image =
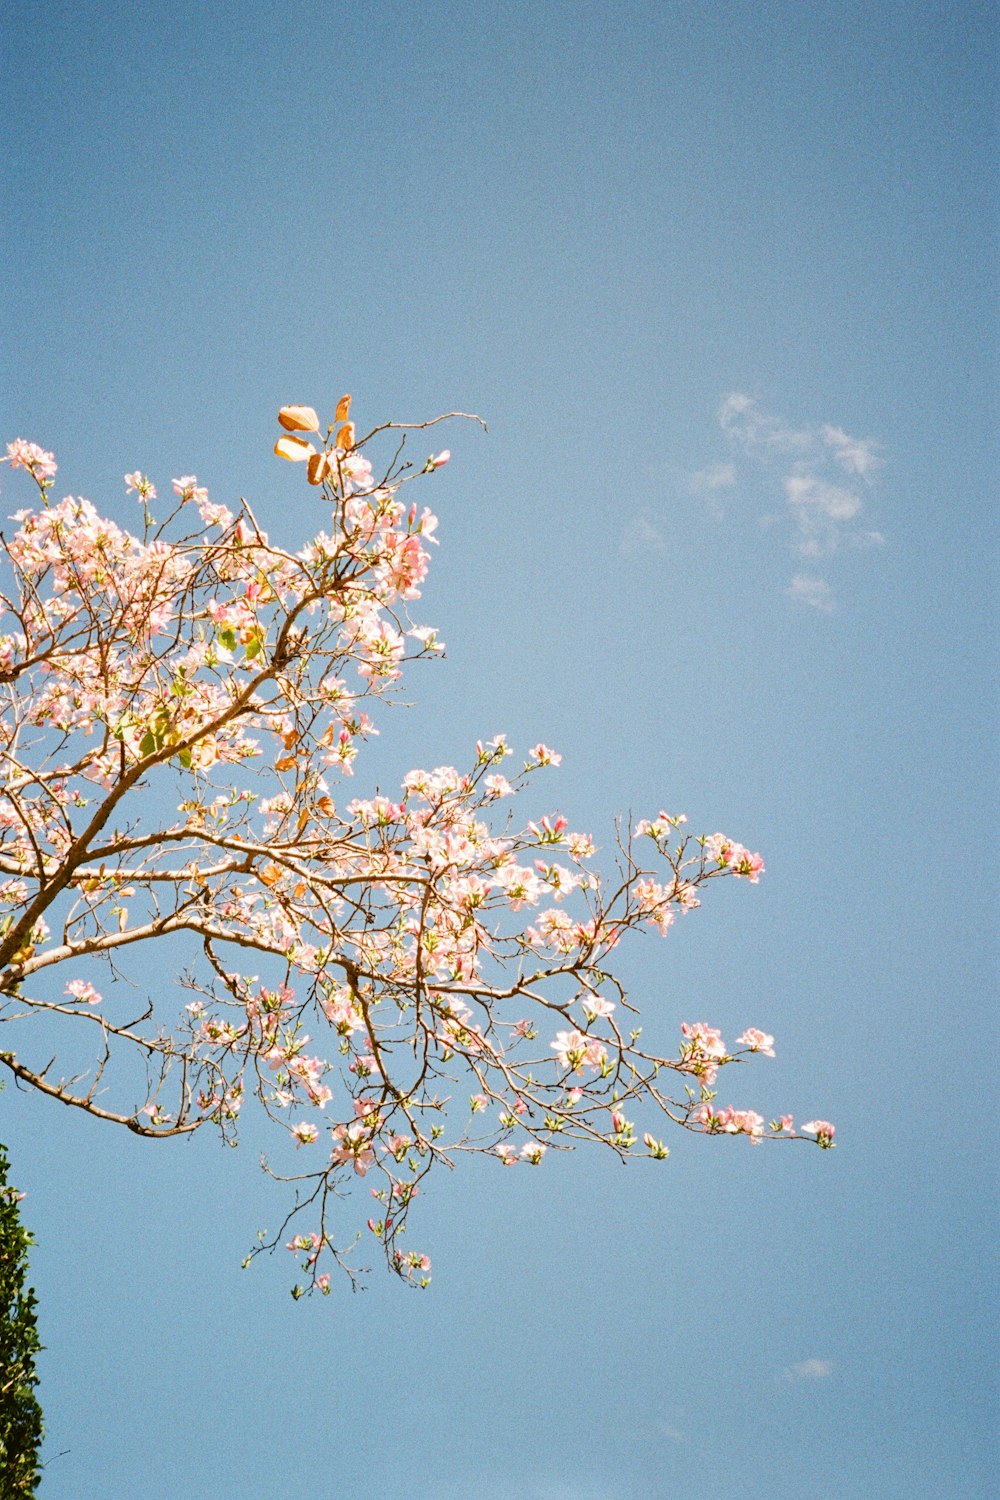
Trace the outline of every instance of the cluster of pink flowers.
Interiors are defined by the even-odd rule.
[[[706,856],[729,869],[732,874],[748,878],[751,883],[757,883],[765,868],[762,857],[756,853],[751,854],[746,847],[729,839],[721,833],[717,833],[704,839],[704,848]]]
[[[726,1060],[728,1055],[720,1031],[711,1027],[705,1022],[692,1023],[681,1023],[681,1034],[684,1039],[680,1051],[681,1065],[684,1070],[695,1076],[703,1087],[710,1087],[715,1082],[719,1068]]]
[[[5,461],[9,463],[12,469],[22,468],[29,472],[33,477],[40,481],[52,479],[57,472],[57,465],[53,454],[44,450],[37,444],[21,439],[17,439],[7,444]]]
[[[607,1053],[606,1045],[599,1039],[584,1034],[576,1030],[558,1032],[549,1049],[555,1053],[561,1068],[572,1073],[582,1073],[587,1069],[599,1069],[605,1061]]]
[[[755,1142],[763,1137],[765,1129],[765,1122],[762,1116],[751,1110],[736,1110],[729,1105],[719,1110],[707,1102],[696,1108],[691,1117],[693,1123],[702,1126],[707,1133],[746,1134]]]

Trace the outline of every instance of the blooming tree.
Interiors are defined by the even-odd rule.
[[[447,450],[413,466],[405,454],[414,427],[387,423],[359,437],[343,397],[328,428],[304,405],[283,408],[275,453],[299,464],[326,512],[326,528],[295,552],[270,539],[244,499],[234,511],[213,502],[194,476],[177,478],[162,521],[155,486],[141,471],[124,476],[139,509],[134,532],[102,517],[87,499],[53,499],[54,457],[23,439],[8,445],[7,462],[34,480],[40,503],[13,516],[17,530],[2,539],[0,846],[0,1015],[11,1041],[0,1060],[20,1081],[65,1104],[148,1137],[178,1136],[211,1126],[230,1140],[251,1097],[290,1147],[267,1170],[290,1185],[285,1223],[251,1253],[288,1242],[311,1289],[327,1291],[333,1266],[355,1274],[369,1232],[394,1272],[426,1285],[430,1260],[405,1237],[410,1208],[432,1167],[471,1152],[489,1154],[499,1166],[540,1165],[548,1152],[588,1142],[664,1160],[659,1120],[699,1133],[795,1137],[792,1122],[717,1103],[720,1070],[755,1054],[773,1057],[773,1038],[752,1025],[729,1047],[711,1024],[683,1022],[676,1056],[645,1050],[633,1003],[612,970],[612,952],[629,932],[649,925],[662,935],[719,878],[757,883],[763,860],[723,834],[693,838],[683,816],[661,812],[618,834],[611,874],[595,874],[593,840],[554,812],[518,827],[507,804],[560,757],[542,743],[516,761],[504,735],[477,745],[468,767],[410,771],[396,796],[351,797],[350,779],[378,701],[393,694],[406,662],[443,651],[435,631],[409,618],[427,571],[438,521],[406,488],[448,462]],[[175,988],[149,996],[148,948],[178,975]],[[368,1222],[353,1223],[340,1201],[361,1177]],[[835,1128],[815,1120],[799,1132],[831,1147]]]

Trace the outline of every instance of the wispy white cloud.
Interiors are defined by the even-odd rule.
[[[883,464],[877,452],[878,446],[873,440],[852,438],[840,428],[825,423],[820,430],[823,442],[832,449],[835,459],[846,471],[866,480]]]
[[[843,486],[829,483],[811,471],[807,464],[800,463],[784,478],[783,487],[791,514],[800,535],[795,549],[805,556],[814,557],[835,551],[842,537],[845,524],[854,520],[861,510],[863,502],[857,493]]]
[[[719,461],[709,465],[693,473],[688,476],[688,486],[691,492],[701,500],[709,514],[715,519],[721,521],[725,515],[725,510],[720,497],[735,486],[737,477],[735,463]]]
[[[834,607],[833,595],[829,584],[823,578],[796,573],[786,591],[787,595],[794,600],[802,602],[823,613],[829,614],[833,613]]]
[[[864,524],[867,495],[883,462],[875,439],[855,437],[831,422],[799,428],[763,408],[755,398],[743,392],[731,392],[723,398],[718,411],[719,428],[742,457],[741,463],[715,463],[689,477],[692,491],[703,495],[711,512],[719,519],[722,514],[717,492],[740,483],[742,465],[747,464],[773,495],[783,496],[783,510],[762,514],[760,523],[776,538],[783,536],[791,550],[807,560],[828,557],[842,547],[869,550],[887,544],[883,533]],[[791,597],[827,614],[834,610],[831,587],[822,579],[800,574],[793,578],[786,592]]]
[[[852,533],[848,538],[849,543],[854,547],[860,549],[878,548],[887,545],[887,541],[883,533],[877,530]]]
[[[650,552],[660,554],[666,551],[666,539],[663,533],[657,528],[646,514],[641,514],[627,525],[619,540],[619,553],[624,556],[631,557],[647,556]]]
[[[690,475],[689,482],[691,490],[695,493],[715,492],[733,487],[736,482],[736,466],[730,462],[716,462]]]
[[[733,392],[723,398],[718,415],[719,423],[726,435],[746,448],[760,448],[780,453],[800,452],[812,447],[816,437],[809,429],[795,429],[777,417],[763,410],[755,399],[743,393]]]
[[[834,1366],[830,1361],[813,1357],[797,1363],[785,1370],[785,1377],[790,1381],[815,1380],[829,1377],[833,1372]]]
[[[841,522],[853,519],[862,508],[862,501],[856,493],[843,487],[829,484],[810,472],[805,465],[800,465],[784,479],[784,487],[788,502],[802,513],[813,512],[822,515],[832,522]]]

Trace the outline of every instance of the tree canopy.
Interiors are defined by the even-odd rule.
[[[249,503],[215,504],[193,474],[176,478],[161,520],[156,485],[139,470],[124,477],[138,509],[135,530],[102,516],[87,499],[53,500],[54,457],[23,439],[8,445],[7,460],[36,482],[40,504],[16,515],[17,530],[2,542],[0,850],[0,1017],[11,1040],[0,1060],[24,1085],[145,1137],[173,1137],[210,1127],[235,1140],[241,1113],[252,1099],[277,1128],[270,1174],[290,1184],[287,1218],[251,1252],[286,1243],[305,1274],[292,1291],[328,1290],[333,1264],[355,1276],[369,1235],[396,1274],[426,1285],[430,1258],[404,1238],[411,1206],[432,1169],[480,1152],[500,1166],[541,1166],[547,1153],[585,1144],[665,1160],[664,1125],[707,1134],[833,1142],[834,1127],[820,1120],[801,1127],[717,1100],[720,1070],[773,1051],[773,1038],[752,1024],[729,1046],[711,1023],[680,1019],[677,1050],[668,1057],[645,1047],[635,1001],[614,971],[615,948],[641,928],[665,935],[720,878],[756,884],[764,861],[730,836],[690,834],[684,814],[659,811],[615,832],[605,873],[597,873],[595,840],[553,810],[517,820],[514,801],[561,759],[542,742],[517,757],[504,735],[477,744],[462,768],[413,769],[391,794],[350,795],[350,776],[408,662],[443,653],[436,630],[411,619],[436,541],[437,517],[406,488],[429,482],[451,457],[447,449],[411,464],[413,432],[436,424],[382,424],[359,436],[345,395],[326,426],[310,406],[283,407],[275,453],[298,464],[325,511],[325,526],[295,551],[264,531]],[[363,1177],[377,1203],[353,1216],[340,1200]],[[142,954],[177,981],[152,987]]]

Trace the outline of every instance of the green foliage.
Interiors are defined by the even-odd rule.
[[[29,1247],[33,1239],[20,1222],[18,1193],[7,1182],[8,1163],[5,1149],[0,1145],[0,1500],[17,1500],[34,1495],[39,1476],[38,1451],[42,1436],[42,1412],[36,1397],[35,1357],[40,1348],[36,1325],[34,1292],[25,1285]]]

